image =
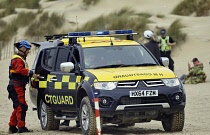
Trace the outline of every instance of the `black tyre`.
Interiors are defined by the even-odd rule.
[[[40,123],[43,130],[58,130],[59,128],[60,122],[61,121],[54,118],[54,114],[51,108],[49,107],[41,100],[40,103],[39,109]]]
[[[96,122],[95,113],[92,108],[88,97],[87,96],[83,98],[81,102],[80,109],[80,123],[82,131],[83,134],[88,135],[95,135],[96,133]]]
[[[162,122],[163,127],[165,131],[169,132],[173,132],[182,131],[184,126],[185,115],[184,110],[180,110],[182,111],[179,111],[175,113],[168,115],[167,116],[165,120],[163,121]]]

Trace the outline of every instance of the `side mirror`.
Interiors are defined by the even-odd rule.
[[[64,62],[60,64],[60,68],[62,72],[66,72],[67,73],[71,72],[74,68],[74,64],[71,62]]]
[[[161,65],[165,66],[166,68],[169,64],[169,59],[166,57],[161,57],[160,59]]]

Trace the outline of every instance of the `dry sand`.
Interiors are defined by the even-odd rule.
[[[165,133],[162,127],[161,122],[155,121],[148,123],[136,124],[135,127],[129,128],[118,128],[112,125],[104,125],[102,133],[105,134],[159,134],[172,135],[170,134],[179,135],[210,135],[210,88],[210,64],[209,66],[210,58],[210,17],[183,17],[169,14],[174,6],[182,0],[171,1],[165,0],[128,0],[108,0],[104,0],[96,6],[90,9],[81,9],[81,1],[73,0],[59,0],[61,1],[47,3],[42,1],[43,6],[45,10],[52,11],[56,10],[63,13],[66,13],[69,20],[74,20],[75,14],[80,16],[78,22],[83,23],[90,19],[107,12],[105,11],[110,11],[116,10],[116,6],[123,7],[126,5],[131,7],[137,11],[141,11],[150,12],[155,15],[151,18],[155,23],[150,27],[161,26],[169,26],[172,21],[178,18],[180,18],[182,22],[186,27],[182,30],[188,34],[187,42],[176,48],[176,50],[172,55],[175,62],[175,73],[180,77],[183,73],[187,73],[187,63],[191,61],[193,57],[198,57],[204,64],[204,70],[207,75],[207,82],[205,83],[193,85],[185,85],[185,89],[187,94],[187,102],[185,112],[186,115],[184,128],[182,132],[172,133]],[[0,61],[0,89],[1,93],[0,98],[0,134],[7,134],[8,128],[8,123],[12,110],[12,101],[7,99],[8,94],[6,88],[8,81],[8,71],[9,59]],[[62,128],[58,131],[42,131],[36,112],[31,110],[34,106],[31,102],[27,91],[26,97],[29,107],[26,119],[26,126],[35,131],[31,133],[26,134],[39,135],[46,135],[69,134],[81,134],[81,129],[74,127],[76,122],[72,121],[70,127]],[[29,65],[33,64],[34,55],[30,55],[28,59]],[[160,13],[166,15],[166,17],[161,19],[154,16],[156,15]],[[104,7],[106,4],[106,10]]]

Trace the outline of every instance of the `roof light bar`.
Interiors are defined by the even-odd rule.
[[[112,30],[96,31],[78,32],[69,32],[68,35],[70,37],[78,37],[93,36],[106,36],[110,35],[108,36],[115,35],[127,35],[132,34],[136,34],[138,33],[133,33],[133,30],[129,29],[127,30]]]
[[[116,34],[129,34],[133,33],[133,30],[116,30]]]
[[[91,32],[70,32],[69,31],[68,36],[76,36],[74,37],[79,36],[90,36],[91,34]]]

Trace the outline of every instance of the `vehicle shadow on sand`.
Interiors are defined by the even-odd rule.
[[[126,128],[119,127],[115,125],[105,125],[104,124],[102,133],[105,134],[110,134],[119,135],[138,134],[143,134],[158,133],[165,133],[165,132],[158,129],[149,129],[141,128],[136,126],[130,127],[124,127]]]
[[[102,130],[102,134],[113,135],[124,135],[128,134],[126,135],[133,134],[155,134],[153,133],[160,134],[164,134],[165,132],[161,130],[157,129],[149,129],[137,127],[136,126],[132,127],[128,127],[124,128],[116,126],[117,125],[103,125]],[[71,132],[73,134],[82,134],[81,129],[82,128],[72,127],[60,127],[59,132],[67,133]]]

